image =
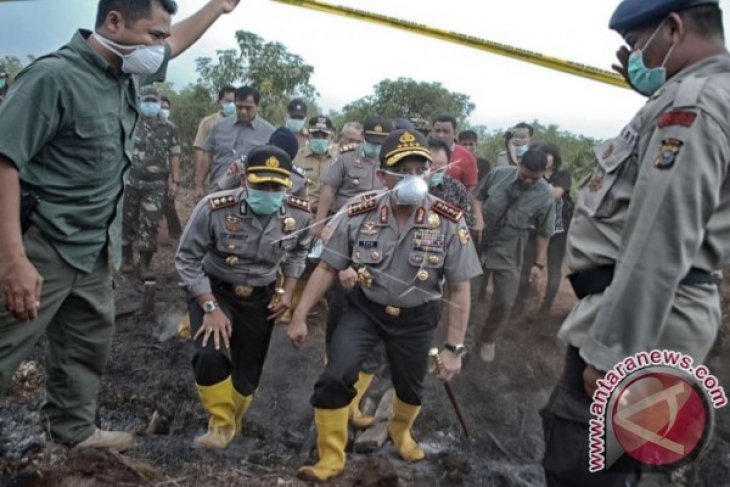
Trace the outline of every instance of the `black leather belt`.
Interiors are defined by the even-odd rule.
[[[209,276],[209,278],[213,291],[217,291],[243,298],[255,297],[273,292],[275,285],[275,281],[268,285],[264,286],[251,286],[244,284],[239,284],[231,283]]]
[[[604,291],[611,283],[613,278],[615,265],[598,267],[569,274],[568,278],[577,297],[581,299],[589,295],[600,293]],[[695,268],[691,268],[687,275],[680,282],[681,285],[687,285],[718,284],[720,279],[714,274],[705,270]]]
[[[351,298],[355,300],[355,306],[359,301],[370,310],[381,316],[385,315],[391,318],[398,318],[407,320],[415,316],[419,316],[425,313],[430,313],[440,305],[439,300],[430,301],[414,307],[405,308],[381,304],[367,298],[360,288],[357,288],[357,291],[351,294]]]

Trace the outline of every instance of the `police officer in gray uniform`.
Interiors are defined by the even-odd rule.
[[[295,346],[301,345],[306,337],[307,329],[305,319],[309,311],[335,279],[338,271],[353,265],[361,278],[358,288],[348,294],[348,304],[332,338],[325,370],[315,385],[312,401],[315,409],[319,463],[299,469],[300,478],[322,482],[342,472],[345,462],[344,448],[347,442],[348,406],[356,393],[354,386],[361,363],[382,340],[386,350],[395,389],[394,412],[389,425],[389,435],[401,457],[409,461],[421,460],[426,455],[411,436],[411,428],[420,410],[422,389],[433,332],[439,320],[445,281],[449,291],[449,323],[446,349],[440,354],[444,365],[440,378],[447,380],[460,371],[464,336],[468,319],[470,279],[482,272],[462,211],[428,194],[428,186],[424,179],[432,157],[425,137],[414,129],[393,131],[384,141],[380,154],[379,178],[390,191],[348,205],[347,214],[334,231],[294,313],[288,332]]]
[[[360,144],[343,145],[322,178],[321,194],[315,222],[323,223],[329,215],[336,214],[349,201],[366,193],[371,194],[383,189],[382,181],[376,175],[379,165],[378,156],[384,140],[393,129],[393,122],[378,115],[374,115],[367,118],[364,123],[364,141]],[[357,428],[371,427],[375,419],[371,416],[364,416],[359,408],[360,401],[367,391],[377,370],[384,363],[379,348],[368,359],[362,366],[363,369],[355,386],[357,393],[351,406],[351,422]],[[326,327],[326,340],[328,347],[335,329],[341,318],[345,302],[345,290],[337,280],[327,293],[328,315]],[[323,224],[314,227],[313,232],[315,236],[322,236]]]
[[[370,191],[382,189],[382,182],[375,176],[378,168],[378,155],[382,144],[385,138],[393,129],[392,122],[382,117],[375,115],[368,118],[364,123],[364,142],[360,144],[351,144],[343,146],[339,149],[340,154],[334,159],[322,179],[323,186],[315,222],[323,222],[328,215],[336,213],[347,202],[354,197]],[[314,231],[322,231],[320,227]]]
[[[598,166],[580,190],[576,209],[568,237],[568,259],[571,283],[579,299],[559,331],[559,337],[569,346],[563,375],[543,413],[546,448],[543,464],[549,486],[600,485],[633,485],[641,475],[642,466],[625,455],[605,470],[594,474],[588,473],[589,411],[597,380],[624,358],[642,351],[669,349],[689,355],[697,365],[706,358],[721,324],[720,298],[712,273],[728,262],[730,247],[730,196],[728,174],[730,163],[730,56],[725,48],[721,13],[717,0],[624,0],[611,17],[610,28],[620,33],[629,46],[619,49],[617,70],[625,75],[635,89],[649,98],[646,104],[617,136],[595,148]]]
[[[202,200],[195,209],[182,236],[175,260],[177,271],[189,297],[188,307],[192,332],[195,336],[196,351],[192,361],[198,391],[202,404],[211,416],[206,434],[196,439],[196,445],[206,448],[225,448],[241,429],[243,417],[252,400],[259,381],[276,317],[288,309],[296,282],[303,271],[310,242],[308,229],[311,219],[307,202],[284,192],[291,186],[292,163],[287,153],[274,146],[260,146],[247,155],[246,187],[212,194]],[[274,289],[279,268],[284,276],[283,289]]]

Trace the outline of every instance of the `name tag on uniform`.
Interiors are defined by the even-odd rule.
[[[378,241],[376,240],[361,240],[359,241],[358,242],[358,247],[364,248],[366,249],[377,248],[378,246]]]

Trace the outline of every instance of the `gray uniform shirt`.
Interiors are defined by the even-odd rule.
[[[337,211],[350,199],[365,192],[382,189],[383,185],[375,174],[379,166],[378,160],[369,158],[364,155],[362,146],[355,146],[351,150],[339,153],[333,160],[322,179],[323,183],[332,187],[335,191],[335,199],[330,210],[333,213]]]
[[[481,274],[481,268],[473,245],[469,239],[469,231],[459,210],[430,195],[426,197],[400,233],[390,205],[390,198],[384,195],[348,205],[348,212],[338,224],[332,237],[323,251],[322,260],[337,270],[341,270],[351,265],[358,269],[365,267],[373,279],[371,287],[360,285],[367,298],[378,304],[406,308],[415,307],[442,297],[444,280],[453,283],[470,279]],[[455,219],[444,216],[443,208],[450,208]],[[373,202],[366,211],[358,210],[359,205],[368,205],[367,201]]]
[[[303,272],[310,243],[307,229],[312,217],[308,211],[293,205],[290,196],[278,212],[270,216],[260,216],[253,213],[246,203],[246,192],[244,188],[209,195],[198,203],[182,235],[175,259],[175,265],[182,283],[193,298],[211,292],[208,275],[232,284],[243,284],[256,287],[269,285],[275,280],[279,267],[285,276],[298,278]]]
[[[671,348],[691,354],[697,361],[703,360],[713,341],[719,324],[719,301],[715,285],[686,286],[678,284],[692,267],[713,271],[727,262],[730,249],[730,182],[727,177],[730,158],[730,54],[721,54],[699,62],[675,76],[656,92],[617,137],[595,148],[598,167],[580,189],[575,213],[568,235],[568,262],[572,271],[583,270],[602,265],[616,265],[613,281],[604,293],[587,297],[578,302],[559,332],[563,340],[581,349],[581,354],[587,362],[606,370],[628,355],[657,347]]]
[[[530,229],[534,228],[539,235],[549,237],[553,235],[555,228],[555,201],[550,185],[542,178],[528,189],[521,189],[516,185],[519,169],[515,166],[494,168],[477,190],[476,197],[483,202],[483,210],[486,229],[486,242],[483,259],[486,268],[490,269],[519,271],[521,269],[525,245],[528,241]]]
[[[260,116],[256,116],[251,123],[243,123],[238,120],[237,115],[223,118],[213,125],[208,138],[203,147],[204,150],[212,155],[212,161],[210,171],[210,183],[212,184],[225,175],[229,167],[234,160],[244,158],[255,147],[267,144],[269,139],[275,128]]]

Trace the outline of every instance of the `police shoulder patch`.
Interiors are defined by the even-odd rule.
[[[673,138],[663,139],[656,158],[653,165],[659,169],[670,169],[675,163],[681,148],[684,144],[684,142]]]
[[[300,198],[293,195],[288,195],[287,202],[290,206],[304,210],[308,212],[311,211],[309,201],[305,199]]]
[[[349,204],[347,208],[348,216],[352,217],[358,215],[367,213],[372,211],[378,207],[378,202],[374,199],[368,199],[362,201]]]
[[[359,144],[353,143],[349,144],[347,144],[340,147],[339,150],[340,153],[343,153],[352,151],[359,147]]]
[[[236,198],[232,195],[225,195],[212,197],[208,200],[211,209],[216,210],[233,206],[237,203]]]
[[[454,222],[458,222],[463,216],[463,211],[441,200],[437,200],[431,205],[431,210],[441,215]]]

